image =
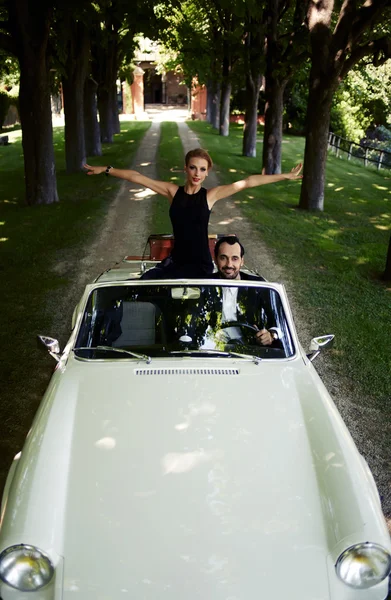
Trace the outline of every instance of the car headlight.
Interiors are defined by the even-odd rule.
[[[52,579],[54,572],[53,566],[49,558],[41,551],[37,548],[29,545],[20,544],[5,549],[0,555],[0,579],[15,589],[25,592],[38,590],[48,584]]]
[[[391,556],[384,548],[376,544],[367,542],[365,543],[357,544],[344,551],[339,557],[335,566],[337,574],[344,583],[356,589],[365,589],[373,586],[379,583],[387,577],[390,572],[391,566]]]

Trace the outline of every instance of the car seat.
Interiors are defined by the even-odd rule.
[[[147,345],[151,345],[155,344],[156,338],[156,306],[150,302],[137,302],[123,301],[123,312],[120,325],[122,333],[112,344],[115,347]]]

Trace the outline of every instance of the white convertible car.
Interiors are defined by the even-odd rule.
[[[284,288],[274,283],[242,280],[237,282],[236,319],[227,322],[222,309],[224,290],[234,282],[217,280],[140,281],[131,261],[126,261],[89,284],[74,313],[72,334],[62,353],[55,339],[42,338],[58,364],[21,453],[14,458],[2,499],[0,539],[0,600],[289,600],[383,600],[387,597],[391,545],[373,478],[311,362],[333,336],[314,339],[307,355],[300,345]],[[272,328],[277,339],[269,346],[259,346],[254,335],[260,327]]]

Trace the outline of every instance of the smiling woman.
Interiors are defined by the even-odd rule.
[[[200,148],[196,148],[188,152],[185,158],[185,169],[186,180],[184,186],[179,186],[175,183],[155,180],[145,176],[136,171],[117,169],[112,166],[91,166],[86,164],[87,174],[96,175],[103,173],[136,183],[152,190],[158,194],[167,198],[170,204],[169,213],[172,224],[175,242],[172,253],[158,265],[143,275],[144,279],[159,279],[188,277],[195,278],[207,277],[213,273],[213,264],[209,249],[208,232],[208,224],[212,208],[216,202],[245,189],[279,181],[300,178],[301,164],[297,165],[290,173],[271,175],[254,175],[227,185],[217,186],[208,190],[202,186],[213,164],[212,160],[207,151]]]

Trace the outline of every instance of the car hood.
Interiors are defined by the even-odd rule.
[[[29,523],[34,509],[41,512],[32,542],[52,548],[64,559],[64,598],[116,598],[125,593],[151,600],[158,597],[198,599],[253,598],[257,589],[266,598],[292,597],[295,582],[300,582],[300,600],[330,598],[326,558],[340,542],[362,528],[364,518],[356,501],[357,491],[347,468],[353,442],[342,424],[342,435],[336,435],[333,420],[340,418],[332,406],[325,410],[328,397],[316,375],[302,360],[263,363],[185,360],[148,365],[126,361],[85,363],[73,360],[55,377],[42,410],[48,412],[40,431],[32,429],[30,445],[39,444],[44,461],[30,448],[30,489]],[[44,530],[51,530],[50,539],[44,539]]]

